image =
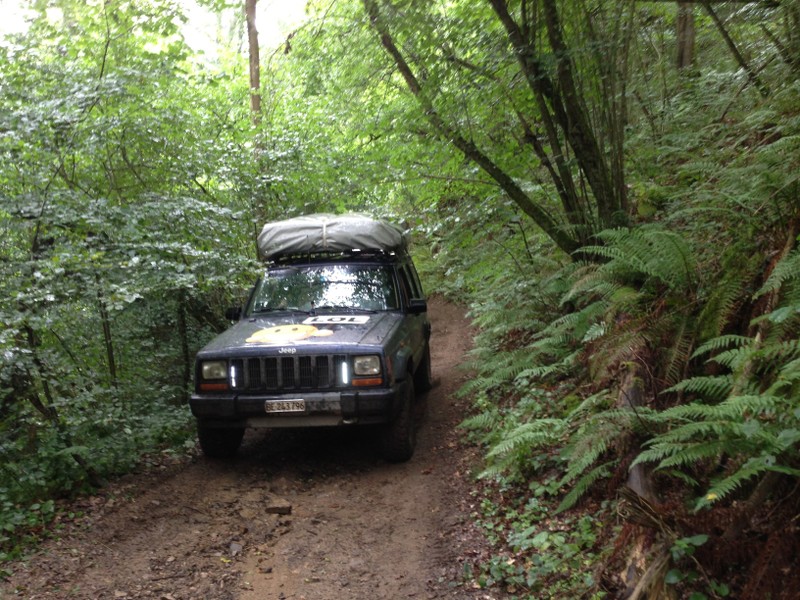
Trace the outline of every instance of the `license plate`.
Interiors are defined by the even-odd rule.
[[[301,399],[294,399],[290,400],[273,400],[265,402],[265,412],[270,414],[275,413],[302,413],[306,411],[305,400]]]

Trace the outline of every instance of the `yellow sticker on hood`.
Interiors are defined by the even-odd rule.
[[[247,343],[268,344],[278,344],[298,341],[314,337],[324,337],[332,335],[334,332],[329,329],[319,329],[315,326],[299,324],[287,324],[258,330],[245,340]]]

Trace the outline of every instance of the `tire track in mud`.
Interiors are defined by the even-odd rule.
[[[188,462],[174,464],[155,474],[126,476],[96,496],[79,501],[75,507],[87,515],[65,529],[59,538],[48,541],[28,560],[11,566],[15,572],[0,588],[0,599],[23,598],[34,599],[289,600],[436,598],[470,598],[474,592],[452,584],[461,576],[461,556],[475,552],[476,535],[467,522],[469,451],[461,445],[457,425],[465,415],[465,403],[453,396],[466,375],[457,368],[470,345],[472,335],[462,309],[433,298],[429,314],[433,325],[432,358],[436,386],[426,395],[427,411],[420,425],[416,454],[408,463],[390,464],[380,460],[371,431],[354,429],[248,432],[236,461],[210,461],[197,456]]]

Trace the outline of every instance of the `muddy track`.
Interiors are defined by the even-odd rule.
[[[436,386],[427,396],[427,409],[420,421],[417,450],[411,462],[391,465],[379,459],[370,432],[357,430],[249,432],[237,460],[212,462],[198,455],[152,473],[128,476],[75,506],[84,513],[24,562],[13,565],[14,574],[0,585],[0,599],[111,599],[206,600],[470,598],[475,592],[459,584],[463,558],[476,555],[479,538],[469,524],[468,472],[472,459],[456,427],[465,414],[464,402],[453,397],[465,375],[458,367],[471,342],[471,332],[461,309],[434,299],[429,309],[433,325],[432,358]]]

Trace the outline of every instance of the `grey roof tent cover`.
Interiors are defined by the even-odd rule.
[[[315,214],[265,224],[257,240],[259,253],[262,259],[271,260],[285,255],[360,250],[400,251],[406,249],[406,240],[403,231],[396,225],[361,214],[352,213],[343,215]]]

